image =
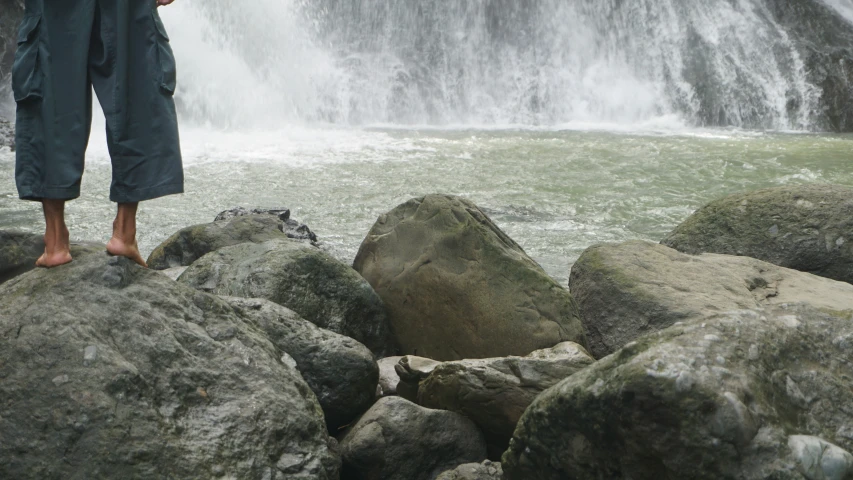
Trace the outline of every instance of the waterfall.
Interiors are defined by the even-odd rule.
[[[402,125],[562,125],[576,122],[634,124],[675,117],[687,125],[782,129],[812,129],[820,110],[820,90],[810,82],[795,39],[775,20],[764,0],[368,0],[184,0],[162,10],[179,63],[180,91],[177,100],[183,117],[202,124],[251,127],[281,124]],[[843,14],[853,15],[852,0],[824,0]]]

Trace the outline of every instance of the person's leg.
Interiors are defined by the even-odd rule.
[[[65,200],[55,200],[45,199],[42,201],[46,227],[44,238],[45,246],[44,254],[36,261],[36,266],[49,268],[65,264],[72,261],[70,250],[69,232],[65,224],[64,215]]]
[[[136,238],[136,216],[138,207],[138,203],[135,202],[131,203],[119,203],[118,208],[117,215],[113,223],[113,234],[107,245],[107,251],[113,255],[126,257],[147,268],[147,264],[142,258],[138,249]]]

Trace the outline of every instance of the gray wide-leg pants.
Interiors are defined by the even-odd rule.
[[[112,182],[109,199],[116,202],[135,202],[183,192],[183,172],[174,99],[176,68],[168,37],[157,11],[155,0],[26,0],[26,11],[19,30],[17,51],[13,68],[13,89],[17,107],[16,140],[16,181],[20,198],[30,200],[75,198],[79,196],[85,153],[91,128],[93,86],[105,115],[109,150],[112,161]]]

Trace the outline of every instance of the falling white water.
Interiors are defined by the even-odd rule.
[[[825,3],[837,11],[838,13],[852,24],[853,24],[853,0],[823,0]]]
[[[763,0],[704,0],[700,2],[675,0],[449,0],[440,2],[421,0],[254,0],[246,3],[229,0],[185,0],[161,11],[169,29],[180,68],[179,106],[184,116],[203,124],[255,127],[280,124],[401,125],[556,125],[576,123],[639,124],[674,118],[691,125],[720,125],[774,129],[809,129],[818,110],[819,91],[806,80],[804,64],[787,32],[774,22]],[[853,0],[826,0],[841,12],[853,13]]]

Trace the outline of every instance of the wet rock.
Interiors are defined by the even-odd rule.
[[[574,301],[568,291],[556,283],[474,204],[462,198],[444,195],[428,195],[405,203],[379,218],[360,247],[354,266],[370,283],[385,303],[396,336],[404,353],[441,360],[521,355],[565,341],[584,343],[583,332]]]
[[[435,480],[500,480],[503,478],[501,464],[487,460],[481,464],[475,463],[461,465],[453,470],[445,472],[438,476]]]
[[[853,338],[853,311],[841,312],[792,304],[714,314],[685,321],[643,337],[567,379],[540,395],[522,416],[502,463],[506,479],[622,478],[645,479],[669,478],[758,480],[804,478],[825,478],[830,472],[849,472],[845,453],[853,449],[853,440],[838,434],[843,426],[853,424],[853,375],[853,349],[843,347],[845,339]],[[791,436],[805,435],[825,440],[800,440]]]
[[[792,185],[732,195],[716,200],[701,208],[675,229],[660,243],[689,254],[710,253],[748,256],[781,266],[853,284],[853,188],[835,185]]]
[[[273,215],[280,219],[283,223],[282,230],[288,238],[299,240],[304,240],[316,243],[318,239],[308,226],[290,218],[291,213],[289,209],[284,208],[274,209],[253,209],[249,210],[242,207],[236,207],[222,212],[215,217],[214,221],[219,221],[237,217],[253,215]]]
[[[670,326],[676,322],[703,315],[722,311],[757,308],[762,306],[804,302],[819,308],[842,310],[853,308],[853,286],[767,263],[753,258],[711,254],[688,255],[664,246],[642,241],[631,241],[619,244],[599,245],[588,248],[573,266],[570,278],[570,287],[580,306],[581,313],[588,336],[590,351],[597,359],[610,354],[641,335]]]
[[[354,420],[373,404],[378,381],[379,370],[371,352],[364,346],[351,338],[320,328],[305,320],[289,309],[265,300],[228,297],[224,298],[248,323],[262,331],[275,346],[292,357],[299,371],[316,396],[323,410],[327,425],[332,432]]]
[[[286,220],[281,219],[279,215],[267,214],[254,214],[252,215],[223,217],[223,220],[193,226],[182,229],[154,249],[147,261],[150,268],[160,270],[189,265],[209,252],[225,247],[247,242],[252,243],[261,243],[275,239],[288,239]],[[294,239],[290,238],[292,242],[301,243]]]
[[[397,387],[400,380],[399,376],[396,372],[395,368],[397,364],[403,357],[397,356],[393,356],[384,358],[378,361],[379,375],[379,387],[378,396],[390,396],[397,395]]]
[[[306,244],[286,239],[278,239],[260,243],[243,243],[218,249],[197,260],[179,277],[178,281],[206,292],[220,295],[267,299],[291,309],[307,320],[323,328],[351,337],[365,345],[378,356],[397,353],[385,308],[381,300],[368,283],[351,268],[318,249]]]
[[[0,479],[85,478],[284,478],[338,479],[340,459],[332,449],[319,403],[290,357],[268,340],[267,335],[225,301],[179,284],[120,257],[92,254],[51,270],[35,270],[0,284],[0,439]]]
[[[774,21],[785,29],[800,55],[808,81],[816,87],[819,96],[818,105],[813,114],[816,128],[829,131],[844,132],[853,131],[853,52],[853,31],[848,20],[843,17],[826,2],[818,0],[767,0],[766,4]],[[799,107],[799,104],[789,102],[789,107]]]
[[[498,458],[505,449],[520,417],[537,395],[576,372],[594,363],[594,359],[580,346],[571,342],[564,342],[550,349],[538,350],[524,357],[512,357],[445,362],[433,366],[414,387],[417,392],[417,403],[425,407],[445,410],[461,413],[470,419],[484,432],[491,458]],[[400,365],[411,365],[415,361]],[[417,378],[413,375],[407,378]]]
[[[464,463],[479,462],[486,458],[486,449],[482,435],[470,420],[456,413],[426,409],[399,397],[386,397],[379,400],[341,439],[341,449],[344,464],[342,478],[354,478],[396,480],[433,480],[441,473]]]

